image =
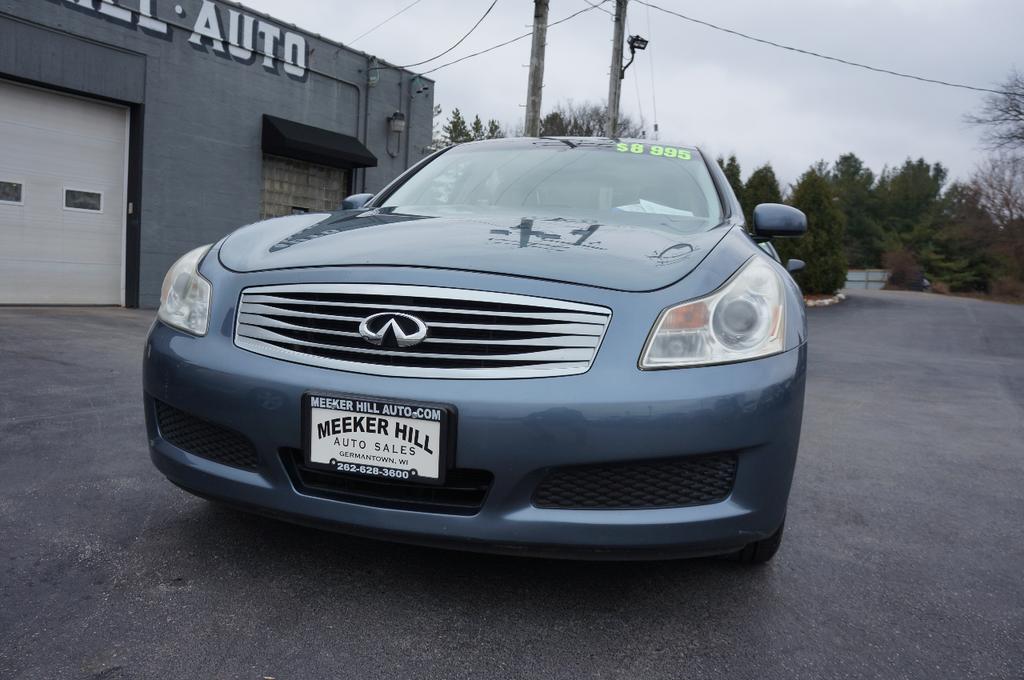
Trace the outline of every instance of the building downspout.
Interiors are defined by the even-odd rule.
[[[414,98],[413,91],[413,84],[416,78],[410,78],[408,84],[408,93],[406,97],[407,109],[406,115],[408,123],[406,130],[406,139],[404,165],[404,169],[410,168],[410,152],[412,137],[412,107]]]
[[[363,111],[362,134],[362,143],[369,149],[369,134],[368,130],[369,120],[369,108],[370,92],[371,86],[369,82],[370,69],[373,68],[374,60],[370,55],[366,55],[366,75],[361,90],[363,94]],[[367,189],[366,167],[360,169],[361,180],[359,184],[359,192],[365,193]]]

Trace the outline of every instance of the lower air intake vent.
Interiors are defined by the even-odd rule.
[[[736,470],[736,457],[733,453],[637,463],[622,463],[554,468],[542,481],[534,492],[533,505],[543,508],[579,509],[642,509],[680,507],[715,503],[726,499],[732,491]]]
[[[226,465],[247,469],[254,469],[258,467],[258,457],[252,444],[241,434],[191,415],[155,399],[154,404],[159,430],[162,437],[171,444],[192,454]]]
[[[326,472],[305,466],[302,450],[287,448],[280,451],[282,459],[295,487],[300,493],[357,504],[425,512],[467,515],[476,514],[482,506],[494,476],[488,471],[456,468],[447,471],[444,485],[431,485]]]

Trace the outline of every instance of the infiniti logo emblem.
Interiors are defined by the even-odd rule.
[[[428,329],[424,322],[418,318],[408,314],[392,312],[374,314],[364,319],[359,326],[359,333],[368,342],[374,345],[384,345],[389,334],[394,338],[393,343],[399,347],[408,347],[416,345],[423,341],[427,335]]]

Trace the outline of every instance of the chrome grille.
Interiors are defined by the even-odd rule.
[[[612,313],[605,307],[520,295],[434,287],[363,284],[296,284],[248,288],[242,292],[235,332],[235,344],[242,349],[283,360],[341,370],[392,376],[459,378],[517,378],[579,374],[588,370],[597,352]],[[361,321],[384,311],[414,315],[428,327],[427,338],[411,347],[374,346],[359,335]]]

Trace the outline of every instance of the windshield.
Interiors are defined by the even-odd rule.
[[[629,142],[573,145],[555,140],[539,140],[528,144],[470,144],[454,148],[438,156],[387,197],[380,207],[424,215],[509,214],[526,217],[571,218],[611,224],[639,224],[663,227],[685,233],[707,230],[721,223],[721,205],[711,177],[697,149],[642,142]]]

